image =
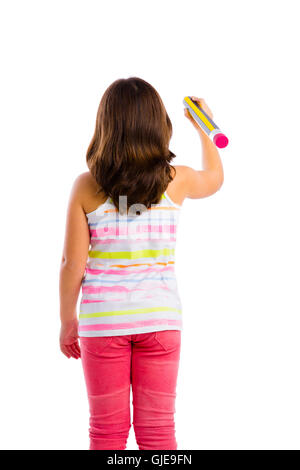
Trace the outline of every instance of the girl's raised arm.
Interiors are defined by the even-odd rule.
[[[219,190],[223,183],[224,177],[223,168],[219,153],[215,145],[191,116],[186,107],[184,111],[186,117],[189,119],[199,134],[202,145],[202,160],[203,170],[196,170],[187,166],[178,166],[175,168],[180,168],[182,192],[187,198],[197,199],[209,196]],[[196,101],[212,119],[213,117],[212,113],[203,99],[194,97],[191,98]]]

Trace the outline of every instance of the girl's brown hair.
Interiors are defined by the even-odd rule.
[[[88,148],[86,158],[88,167],[99,186],[99,192],[105,193],[106,197],[110,197],[120,213],[123,213],[123,204],[119,205],[119,196],[127,196],[127,203],[126,212],[132,204],[143,204],[148,208],[153,204],[157,204],[172,178],[171,169],[176,170],[170,163],[176,155],[169,150],[169,142],[172,135],[172,125],[163,103],[157,91],[148,82],[136,77],[131,77],[126,79],[118,79],[109,86],[103,95],[98,108],[94,135]]]

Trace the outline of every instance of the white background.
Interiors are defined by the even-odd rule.
[[[1,449],[88,449],[88,405],[81,363],[63,356],[58,347],[59,321],[58,282],[64,235],[66,210],[71,187],[78,174],[86,171],[85,154],[93,133],[98,104],[105,89],[116,79],[137,76],[149,81],[161,95],[173,125],[170,148],[177,156],[174,163],[201,169],[201,144],[195,129],[184,116],[182,100],[187,94],[204,98],[213,112],[215,121],[229,137],[229,147],[220,151],[226,176],[223,186],[214,196],[200,200],[185,200],[181,212],[176,255],[178,284],[183,304],[184,325],[176,404],[176,433],[179,449],[299,449],[300,393],[299,366],[299,136],[299,37],[297,1],[151,1],[11,1],[1,3],[0,19],[1,49],[1,239]],[[132,427],[127,449],[137,449]]]

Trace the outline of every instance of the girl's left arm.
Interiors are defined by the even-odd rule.
[[[89,230],[85,213],[82,206],[83,188],[83,183],[84,175],[80,175],[75,181],[72,188],[68,204],[65,235],[62,260],[60,270],[59,288],[60,302],[60,317],[61,321],[60,340],[60,349],[68,358],[73,357],[77,359],[80,355],[80,348],[78,342],[78,322],[76,308],[82,280],[84,275],[88,254],[90,239]]]

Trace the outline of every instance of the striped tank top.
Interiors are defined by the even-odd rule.
[[[139,215],[135,213],[120,215],[110,197],[94,211],[86,214],[90,233],[90,248],[81,287],[82,291],[80,304],[78,333],[79,337],[111,336],[135,334],[165,330],[182,330],[182,309],[175,272],[175,255],[176,233],[181,206],[172,201],[165,191],[158,204],[154,204]]]

